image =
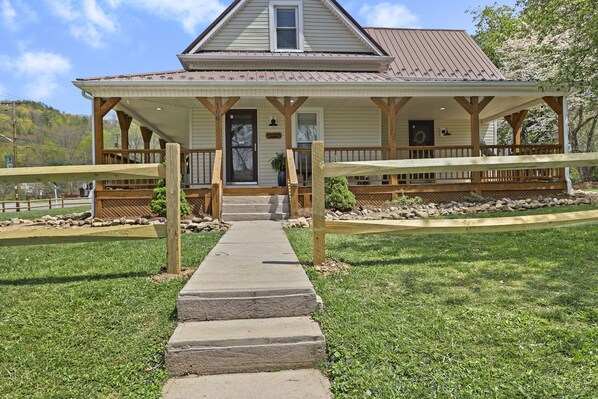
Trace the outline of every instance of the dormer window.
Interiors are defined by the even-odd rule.
[[[292,52],[303,51],[303,15],[302,2],[298,1],[270,1],[270,39],[272,52]]]

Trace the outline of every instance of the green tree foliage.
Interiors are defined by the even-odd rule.
[[[572,152],[583,152],[598,151],[596,136],[598,129],[598,47],[598,8],[595,0],[519,0],[514,7],[494,5],[472,11],[477,27],[475,39],[488,56],[499,66],[509,80],[537,80],[541,88],[557,88],[569,90],[568,103],[570,148]],[[554,114],[546,107],[531,111],[523,127],[522,140],[524,144],[555,142]],[[595,177],[596,167],[579,168],[580,179],[587,181]],[[510,130],[504,126],[499,129],[499,137],[502,143],[510,143]]]
[[[166,217],[167,213],[166,194],[166,183],[164,179],[159,179],[157,186],[153,191],[153,195],[150,204],[150,208],[153,214],[162,217]],[[180,212],[182,216],[187,215],[191,213],[190,205],[186,199],[184,191],[180,189]]]
[[[325,204],[326,208],[330,208],[342,211],[347,211],[352,209],[356,204],[356,199],[354,194],[349,189],[346,177],[332,177],[327,180],[325,190]]]

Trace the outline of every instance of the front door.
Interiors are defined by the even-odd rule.
[[[227,183],[257,183],[257,110],[231,110],[226,115],[226,138],[227,172]]]
[[[409,121],[409,145],[414,148],[409,150],[409,159],[415,159],[434,158],[434,150],[430,148],[420,148],[423,147],[433,147],[435,144],[434,125],[434,121]],[[426,182],[434,180],[436,174],[430,173],[423,174],[415,174],[410,176],[410,180],[416,180],[419,182]]]

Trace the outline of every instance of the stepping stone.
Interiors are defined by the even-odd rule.
[[[306,370],[284,371],[272,373],[238,374],[179,378],[170,380],[164,388],[162,399],[287,399],[332,399],[328,380],[317,370],[310,369]]]
[[[325,359],[325,342],[324,337],[317,323],[308,317],[287,317],[279,318],[194,322],[180,323],[171,338],[166,349],[166,365],[170,375],[177,376],[192,374],[202,375],[256,372],[308,368],[316,367]]]

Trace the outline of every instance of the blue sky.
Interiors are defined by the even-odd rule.
[[[232,0],[0,0],[0,100],[29,99],[43,102],[62,111],[81,114],[90,114],[90,105],[70,82],[78,77],[86,77],[179,69],[181,65],[176,57]],[[466,10],[489,4],[494,4],[494,0],[419,1],[415,0],[370,0],[364,1],[340,0],[341,4],[364,26],[379,26],[464,29],[472,33],[474,29],[471,16]],[[500,4],[513,4],[512,0],[501,0]]]

